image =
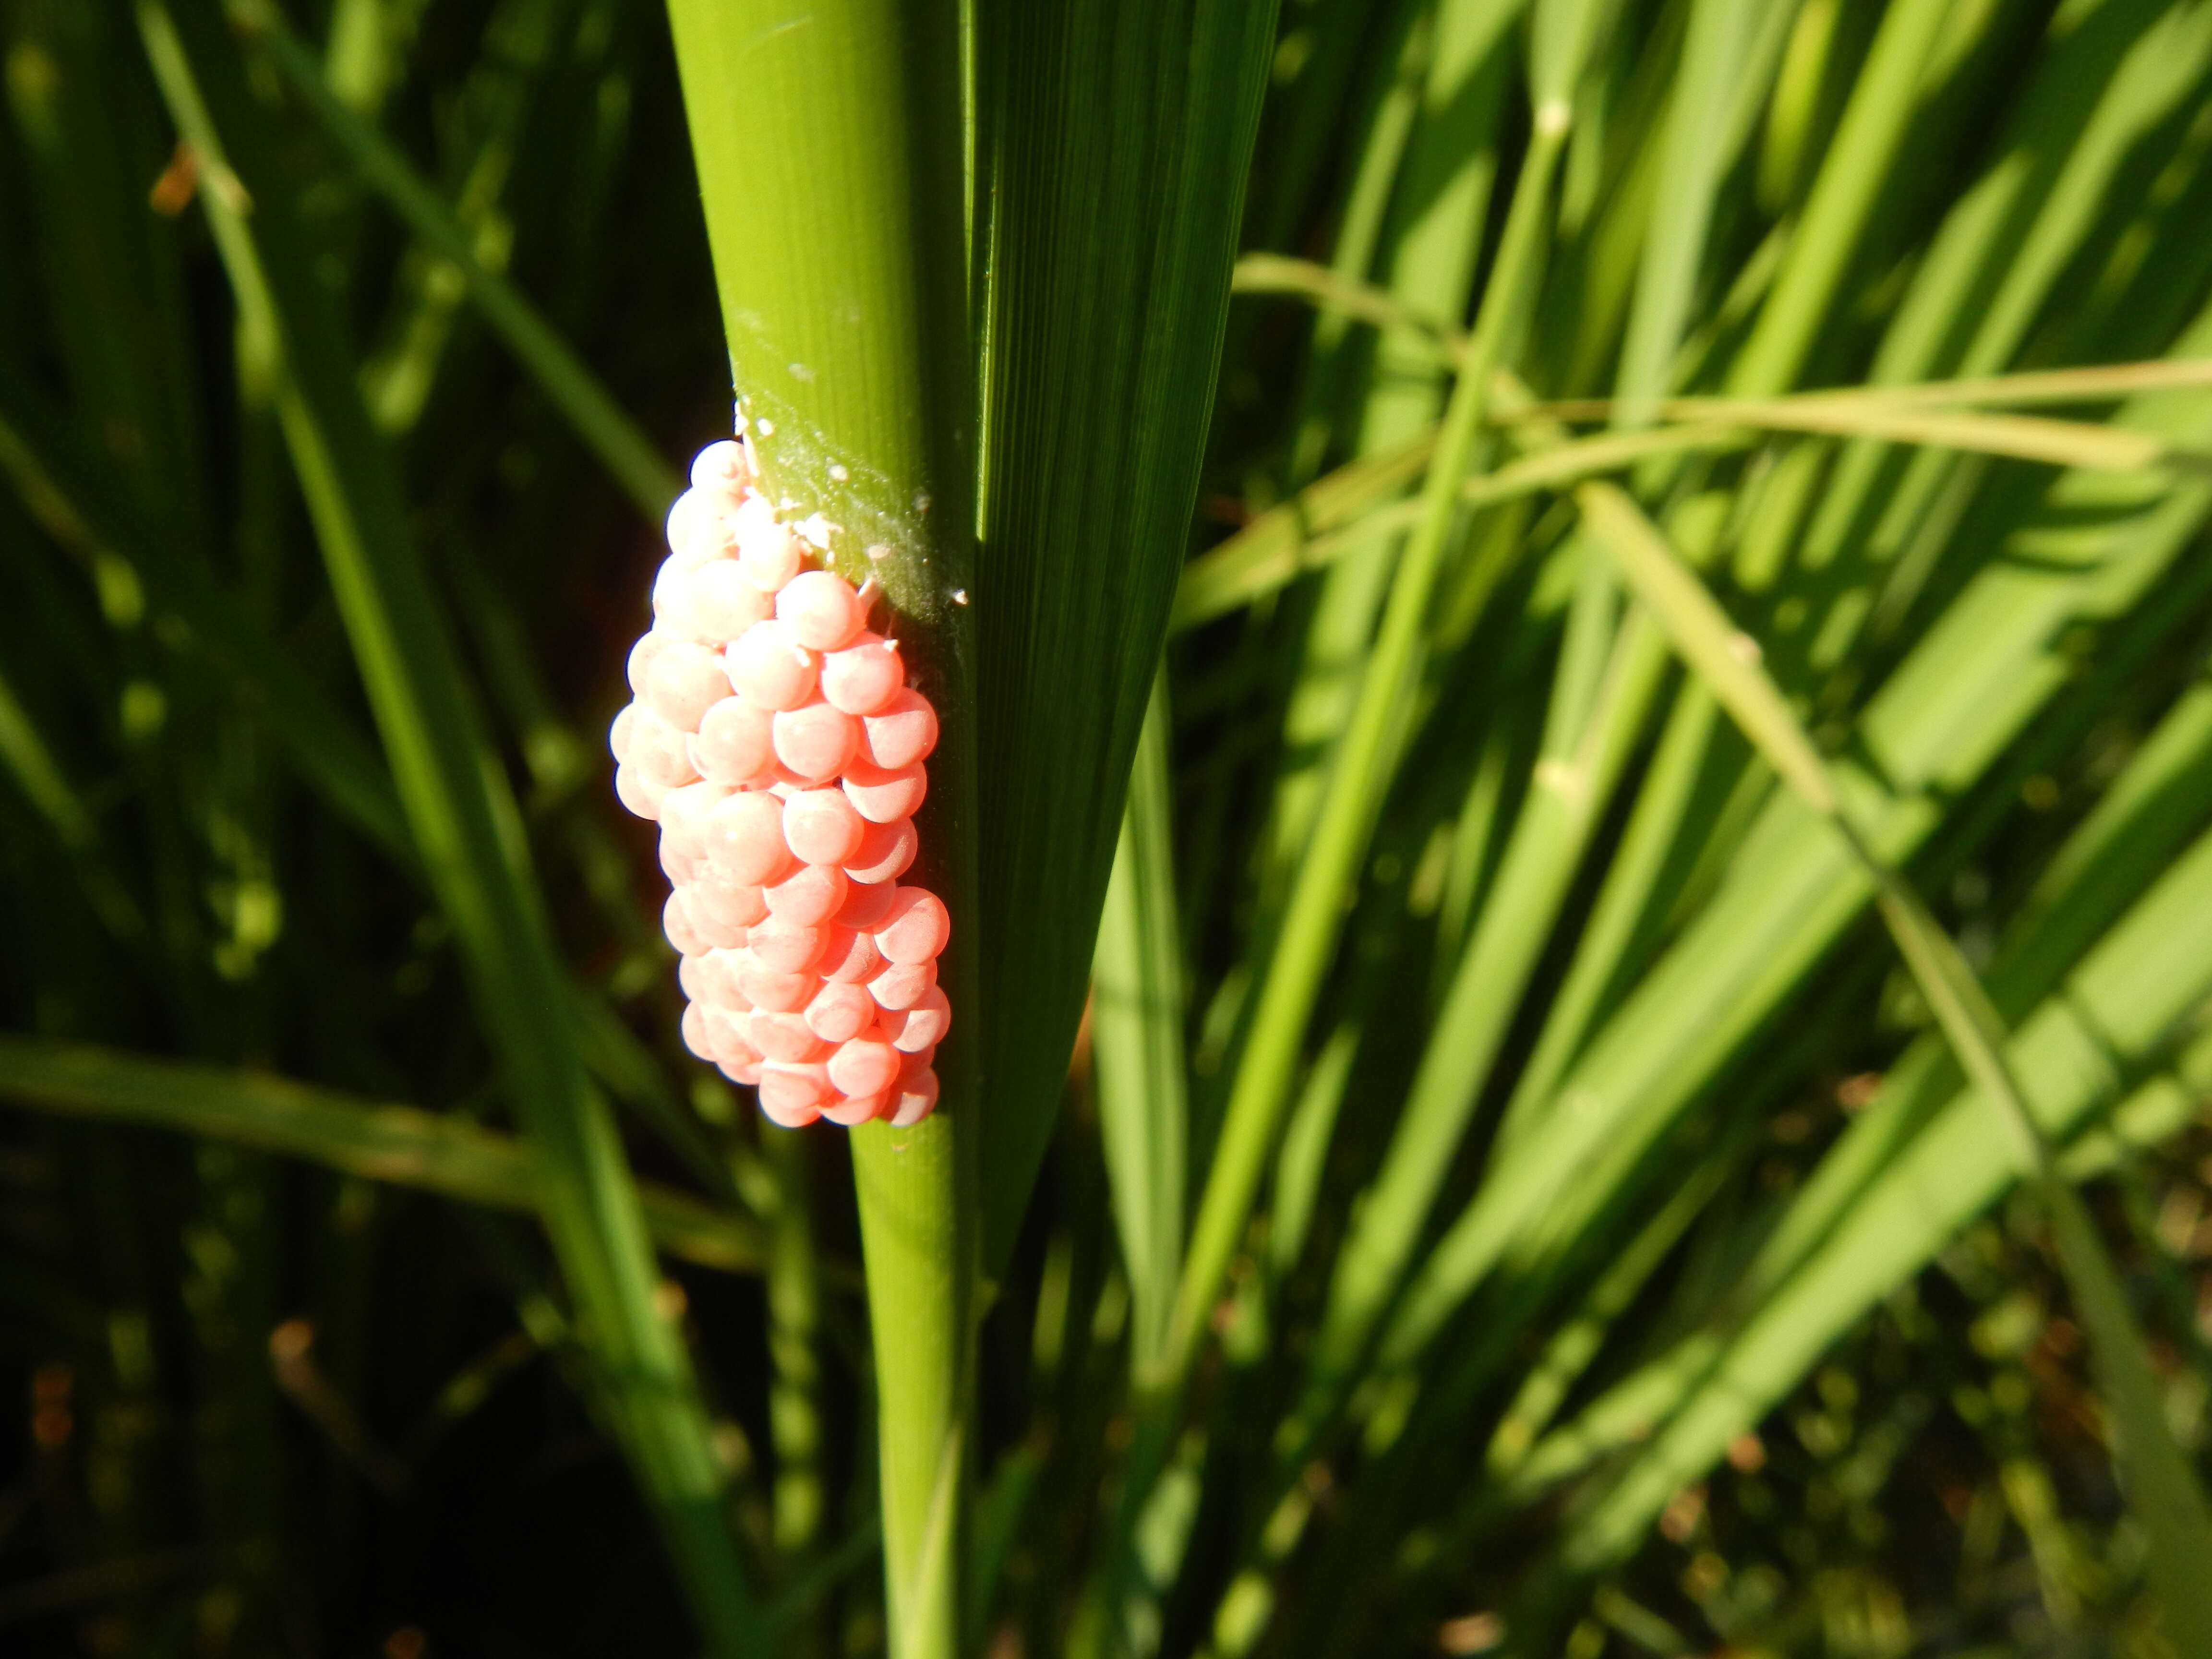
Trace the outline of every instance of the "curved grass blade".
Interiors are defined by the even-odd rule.
[[[539,1198],[530,1149],[513,1138],[459,1118],[358,1097],[267,1073],[145,1057],[99,1047],[0,1036],[0,1095],[44,1111],[164,1129],[295,1158],[337,1171],[491,1208],[535,1213]],[[640,1208],[655,1243],[672,1256],[717,1270],[752,1274],[763,1272],[767,1246],[751,1220],[653,1182],[639,1183]]]

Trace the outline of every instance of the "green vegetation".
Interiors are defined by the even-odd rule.
[[[44,1655],[661,1653],[1327,1659],[1352,1655],[2195,1656],[2212,1638],[2212,9],[2198,0],[834,0],[797,12],[743,0],[11,0],[0,151],[0,1322],[19,1425],[0,1463],[0,1649]],[[651,833],[616,807],[604,747],[684,456],[726,430],[733,376],[775,495],[866,535],[945,720],[922,833],[955,922],[942,1109],[916,1130],[777,1132],[682,1049]]]

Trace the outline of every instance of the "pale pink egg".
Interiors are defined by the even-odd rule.
[[[626,763],[635,766],[648,777],[667,788],[679,787],[699,780],[701,774],[692,763],[687,746],[687,734],[670,725],[650,708],[641,708],[629,732],[629,750]]]
[[[720,653],[696,641],[672,640],[653,658],[642,700],[668,724],[685,732],[696,731],[708,709],[731,692]]]
[[[873,932],[874,941],[888,960],[897,964],[917,964],[932,960],[941,952],[949,937],[949,915],[941,900],[924,888],[902,887],[895,894],[884,920]]]
[[[709,872],[702,872],[697,879],[682,889],[693,927],[702,932],[743,933],[768,915],[763,888],[730,881]],[[742,945],[743,938],[732,941],[723,938],[714,940],[716,945]]]
[[[664,787],[649,780],[637,769],[626,765],[617,765],[614,781],[615,791],[622,805],[635,816],[649,820],[659,817],[663,798],[666,792]]]
[[[895,1110],[890,1121],[894,1127],[911,1127],[927,1118],[939,1099],[939,1080],[933,1070],[927,1069],[899,1085]]]
[[[759,1091],[762,1106],[794,1113],[805,1108],[817,1109],[835,1097],[836,1091],[829,1080],[825,1066],[820,1062],[781,1062],[769,1060],[763,1066]]]
[[[681,1018],[679,1028],[680,1036],[687,1049],[702,1062],[714,1063],[718,1058],[714,1043],[708,1028],[706,1008],[701,1004],[695,1001],[686,1006]]]
[[[644,696],[651,666],[671,641],[670,635],[649,630],[639,639],[632,647],[626,659],[626,678],[635,696]]]
[[[776,711],[796,708],[811,698],[817,681],[818,663],[816,655],[799,644],[781,622],[769,620],[753,624],[731,642],[726,653],[727,684],[762,707]]]
[[[696,884],[705,872],[704,860],[696,854],[686,854],[672,844],[664,832],[658,848],[658,860],[672,885],[679,888]]]
[[[846,773],[842,787],[861,816],[872,823],[886,824],[911,816],[921,805],[927,794],[927,769],[918,763],[896,770],[885,770],[857,760]]]
[[[736,977],[740,988],[756,1010],[784,1012],[802,1011],[819,988],[819,978],[809,974],[775,972],[751,958],[749,946],[745,961],[739,965]]]
[[[763,900],[769,912],[780,920],[802,927],[818,927],[836,918],[843,908],[850,884],[840,869],[828,865],[801,865],[799,869],[777,885],[763,890]]]
[[[702,849],[714,872],[729,881],[747,885],[768,885],[781,879],[791,870],[792,854],[784,840],[784,804],[765,791],[730,793],[715,805],[702,827]]]
[[[713,947],[696,958],[698,968],[693,977],[699,989],[690,994],[709,1006],[741,1012],[752,1006],[738,983],[738,975],[749,960],[744,947]]]
[[[878,976],[887,965],[869,934],[841,926],[833,927],[833,936],[815,969],[825,981],[840,983],[864,983]]]
[[[773,1099],[764,1088],[758,1097],[762,1115],[781,1127],[793,1129],[805,1127],[817,1121],[822,1115],[814,1103],[791,1103],[780,1093]],[[757,1085],[765,1084],[768,1066],[764,1064],[750,1069],[750,1075],[740,1079]]]
[[[896,887],[892,881],[869,883],[848,879],[844,902],[834,918],[841,926],[872,932],[887,914]]]
[[[817,1035],[809,1026],[803,1012],[755,1011],[748,1018],[747,1029],[752,1042],[768,1060],[793,1064],[827,1059],[832,1055],[833,1046]]]
[[[705,1029],[708,1040],[714,1048],[714,1060],[721,1066],[739,1065],[757,1066],[764,1057],[751,1040],[750,1030],[750,1011],[735,1011],[711,1006],[705,1009]]]
[[[732,792],[725,786],[702,780],[666,792],[661,812],[664,863],[670,855],[686,860],[697,860],[706,854],[708,827],[714,811],[720,804],[732,798]]]
[[[820,1116],[824,1120],[849,1128],[860,1127],[881,1115],[888,1101],[886,1093],[857,1097],[842,1096],[820,1108]]]
[[[808,863],[847,865],[862,846],[867,826],[856,810],[838,788],[800,790],[782,804],[781,834],[792,854]]]
[[[909,1008],[936,985],[936,969],[934,960],[915,964],[891,964],[867,983],[870,994],[880,1007],[890,1012]]]
[[[747,947],[755,961],[774,972],[797,974],[810,972],[827,942],[824,928],[799,927],[773,915],[750,930]]]
[[[918,837],[909,819],[883,824],[866,824],[860,845],[842,866],[848,876],[856,883],[884,885],[893,882],[910,867],[918,850]]]
[[[775,761],[772,735],[773,713],[740,695],[723,698],[708,709],[690,744],[690,757],[701,775],[737,788],[751,785],[768,775]]]
[[[773,599],[749,581],[734,560],[720,559],[702,565],[691,573],[684,598],[684,620],[680,629],[688,637],[701,638],[718,644],[736,639],[751,627],[774,615]]]
[[[865,619],[860,603],[852,587],[833,571],[805,571],[795,575],[776,593],[775,613],[799,642],[817,652],[837,651],[849,645],[862,629]]]
[[[860,721],[818,698],[796,708],[773,714],[773,742],[775,756],[795,776],[814,784],[834,779],[854,761],[860,746]]]
[[[850,645],[824,655],[818,672],[822,695],[835,707],[856,717],[882,713],[904,684],[904,665],[896,642],[864,629]]]
[[[634,723],[641,711],[634,701],[618,712],[611,726],[608,738],[610,750],[618,764],[626,761],[629,735]]]
[[[906,1053],[933,1048],[950,1029],[950,1006],[941,986],[933,986],[907,1010],[884,1012],[880,1021],[884,1035],[893,1047]]]
[[[742,496],[751,477],[749,459],[743,446],[733,440],[724,440],[708,445],[694,458],[690,474],[692,488],[706,496],[716,498],[733,507]]]
[[[805,1008],[805,1016],[808,1026],[818,1036],[830,1042],[842,1042],[858,1036],[876,1022],[878,1008],[863,987],[855,983],[827,983]]]
[[[665,525],[666,540],[673,554],[696,564],[726,556],[734,550],[734,539],[726,517],[726,506],[708,494],[694,489],[684,492],[672,506]]]
[[[764,592],[775,593],[800,572],[804,556],[802,544],[790,528],[776,522],[772,507],[763,496],[749,496],[732,516],[741,565],[748,579]]]
[[[902,1051],[900,1078],[901,1082],[908,1081],[932,1066],[936,1051],[934,1044],[915,1051]]]
[[[664,906],[663,929],[672,945],[682,956],[697,955],[712,946],[692,921],[683,888],[672,890]]]
[[[938,721],[933,705],[919,693],[909,688],[899,691],[880,712],[866,716],[863,721],[863,751],[871,763],[888,770],[896,770],[924,760],[933,750],[938,737]]]
[[[853,1096],[875,1094],[888,1088],[899,1078],[899,1053],[878,1035],[863,1034],[841,1043],[826,1060],[830,1079],[842,1093]]]

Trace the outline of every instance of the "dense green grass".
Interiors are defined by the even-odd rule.
[[[2212,12],[2190,0],[1334,0],[823,4],[802,29],[757,1],[411,0],[12,0],[0,189],[0,1321],[23,1418],[0,1482],[0,1648],[40,1653],[1417,1654],[2193,1654],[2212,1644],[2206,1441],[2212,1378]],[[920,1134],[776,1132],[681,1051],[651,840],[613,804],[603,745],[680,461],[727,421],[726,368],[795,441],[764,449],[775,489],[881,532],[947,731],[925,828],[957,921],[945,1110]]]

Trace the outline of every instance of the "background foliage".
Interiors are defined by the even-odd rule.
[[[977,6],[972,290],[981,415],[976,860],[989,1109],[965,1635],[1012,1653],[2166,1654],[2204,1613],[2157,1564],[2201,1522],[2212,1335],[2212,10],[2187,0],[1313,0],[1154,8]],[[9,0],[0,211],[0,1333],[20,1416],[0,1484],[0,1645],[52,1655],[881,1650],[875,1395],[906,1375],[870,1333],[843,1139],[777,1134],[681,1054],[650,839],[613,806],[604,750],[675,469],[726,421],[725,348],[667,20],[628,0],[331,0],[326,6]],[[1999,1107],[2015,1091],[2120,1275],[2095,1286]],[[1217,395],[1209,391],[1251,104],[1265,67]],[[2150,367],[1913,394],[1900,387],[2107,364]],[[2142,1389],[2114,1382],[2127,1314],[2148,1343]],[[1097,922],[1124,754],[1129,799]]]

